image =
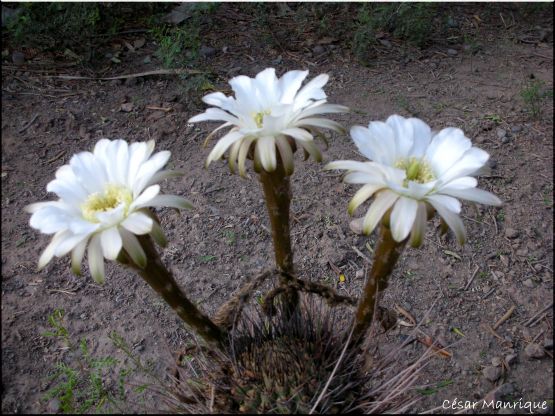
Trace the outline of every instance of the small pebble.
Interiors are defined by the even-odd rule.
[[[514,354],[509,354],[506,356],[505,357],[505,361],[509,366],[516,363],[518,356],[519,355],[512,353]]]
[[[447,49],[447,54],[450,56],[455,56],[459,53],[454,49]]]
[[[525,352],[526,356],[530,359],[540,359],[544,357],[545,356],[545,352],[543,347],[537,344],[533,343],[531,343],[525,348]]]
[[[528,254],[528,249],[524,248],[516,250],[516,252],[517,256],[524,257],[526,257]]]
[[[502,362],[502,359],[499,357],[493,357],[491,361],[492,365],[496,367],[500,366]]]
[[[508,238],[513,239],[517,237],[518,237],[519,233],[518,231],[512,228],[506,228],[505,231],[505,236]]]
[[[499,139],[505,138],[507,134],[506,130],[499,128],[496,130],[496,134]]]
[[[59,400],[56,397],[48,402],[47,407],[48,412],[53,413],[58,413],[60,409],[61,404]]]
[[[362,279],[364,276],[364,271],[361,269],[360,269],[356,271],[355,278],[358,279]]]
[[[391,42],[389,40],[385,39],[380,39],[379,41],[381,44],[382,45],[388,48],[391,48],[392,46]]]
[[[490,366],[486,367],[482,370],[483,377],[492,382],[494,382],[499,379],[502,373],[502,371],[499,367]]]
[[[553,338],[548,338],[544,340],[544,342],[543,347],[548,350],[552,350],[553,348]]]
[[[325,48],[321,45],[316,45],[312,50],[312,52],[316,55],[318,55],[325,52]]]
[[[515,125],[517,126],[512,126],[511,128],[511,132],[513,133],[517,133],[521,132],[523,128],[521,127],[523,126]]]
[[[523,285],[526,287],[530,288],[534,288],[535,286],[534,281],[533,283],[532,279],[525,279],[527,280],[523,281]]]
[[[152,59],[150,55],[146,56],[143,60],[143,63],[148,64],[149,62],[150,64]]]

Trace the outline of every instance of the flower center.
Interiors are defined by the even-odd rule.
[[[269,115],[271,114],[271,110],[267,110],[256,113],[253,117],[255,122],[257,126],[257,128],[262,128],[263,124],[263,119],[265,115]]]
[[[127,215],[127,211],[133,199],[132,194],[126,187],[120,185],[108,184],[102,193],[94,193],[90,195],[85,202],[81,205],[81,209],[84,219],[94,223],[99,223],[96,214],[100,212],[105,212],[115,208],[122,203],[125,205],[125,211],[124,215]]]
[[[395,163],[395,167],[401,169],[405,170],[406,176],[405,182],[403,185],[407,187],[408,181],[412,181],[423,184],[431,181],[435,179],[435,177],[430,166],[427,161],[423,158],[419,159],[414,157],[404,159],[400,159]]]

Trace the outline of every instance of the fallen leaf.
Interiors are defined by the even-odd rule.
[[[418,341],[428,347],[431,347],[433,351],[439,355],[444,358],[449,358],[453,355],[451,353],[440,346],[432,340],[432,338],[428,336],[423,337],[425,338],[417,338]]]
[[[342,283],[346,281],[344,280],[346,280],[344,275],[342,274],[339,275],[339,281]]]

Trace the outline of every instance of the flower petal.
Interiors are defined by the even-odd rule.
[[[56,233],[53,237],[51,241],[45,249],[41,255],[38,262],[38,271],[42,270],[51,260],[55,254],[55,250],[60,242],[65,240],[70,233],[67,230],[63,230]]]
[[[107,229],[100,233],[101,243],[102,248],[104,257],[110,260],[116,260],[119,254],[122,247],[122,240],[120,235],[116,227],[112,227]]]
[[[409,243],[413,248],[417,248],[421,246],[426,232],[427,216],[427,212],[426,203],[422,202],[418,202],[418,205],[415,218],[412,229]]]
[[[245,177],[246,173],[246,168],[245,164],[248,153],[250,148],[255,139],[256,138],[252,136],[248,136],[243,139],[241,147],[239,151],[238,160],[238,165],[239,173],[241,177]]]
[[[88,239],[85,239],[75,246],[71,254],[71,266],[72,272],[76,275],[81,275],[82,260],[84,256],[85,250],[87,246]]]
[[[440,180],[446,183],[456,178],[474,174],[478,170],[486,163],[489,158],[489,154],[481,149],[473,147],[471,149],[467,150],[461,158],[457,161],[439,177]]]
[[[167,207],[179,209],[192,209],[193,207],[192,203],[188,200],[182,197],[174,195],[169,195],[164,194],[156,196],[148,202],[135,208],[154,207],[160,208]]]
[[[329,80],[329,75],[325,74],[321,74],[316,77],[307,83],[298,93],[295,98],[294,105],[295,110],[306,106],[308,100],[318,100],[325,99],[326,95],[322,88]]]
[[[297,127],[306,126],[311,126],[323,128],[328,129],[335,131],[339,133],[345,133],[345,130],[340,123],[330,120],[322,118],[303,118],[296,122]]]
[[[89,268],[94,281],[99,284],[103,284],[105,280],[104,259],[102,253],[101,239],[99,233],[98,235],[93,236],[88,247],[88,258]]]
[[[235,142],[243,138],[244,134],[238,131],[231,131],[220,139],[214,147],[207,158],[206,165],[207,166],[213,161],[220,159],[227,149]]]
[[[436,177],[441,177],[445,171],[455,164],[471,146],[471,141],[465,137],[463,131],[457,128],[445,128],[438,133],[433,137],[429,146],[426,152],[426,158],[430,163]]]
[[[455,213],[458,214],[461,212],[461,203],[457,199],[447,195],[432,194],[434,195],[428,195],[426,198],[427,201],[431,202],[433,201],[442,205],[446,208]]]
[[[294,158],[292,149],[288,139],[286,137],[280,135],[280,136],[276,137],[276,147],[278,148],[283,166],[285,171],[286,177],[292,174],[294,170]]]
[[[134,212],[129,215],[121,224],[121,225],[134,234],[141,235],[149,233],[152,229],[153,220],[144,214],[139,212]]]
[[[292,104],[297,93],[303,81],[306,77],[308,75],[309,71],[292,70],[285,73],[278,81],[278,88],[281,92],[280,102],[287,104]]]
[[[137,208],[145,206],[149,206],[149,202],[159,194],[160,190],[160,186],[156,184],[157,185],[152,185],[145,189],[131,204],[128,210],[132,211]]]
[[[441,190],[441,194],[445,194],[454,197],[459,198],[470,201],[488,205],[498,206],[502,205],[502,201],[498,197],[491,193],[482,189],[474,188],[459,189],[455,188],[446,187]]]
[[[430,143],[432,136],[431,128],[427,124],[421,120],[417,118],[409,118],[407,121],[412,124],[413,130],[413,145],[410,151],[410,156],[419,158],[422,157],[425,153]]]
[[[262,166],[266,172],[272,172],[276,169],[277,163],[276,154],[276,150],[274,138],[269,136],[265,136],[257,140],[256,146],[258,150]]]
[[[400,197],[398,201],[395,204],[392,211],[390,219],[390,227],[394,241],[400,242],[406,239],[414,223],[418,206],[418,202],[412,198]]]
[[[396,156],[397,158],[401,157],[406,158],[409,154],[414,142],[414,130],[413,125],[410,121],[399,115],[392,115],[386,120],[386,124],[390,126],[394,133],[396,149]]]
[[[239,123],[239,119],[236,117],[220,109],[214,108],[208,108],[204,113],[191,117],[187,122],[191,123],[203,121],[224,121],[229,122],[235,125]]]
[[[395,202],[400,196],[395,193],[388,190],[384,190],[378,193],[364,218],[363,225],[363,232],[367,235],[371,234],[382,218],[385,213]]]
[[[128,231],[124,227],[119,227],[119,232],[121,236],[123,246],[125,250],[134,263],[141,268],[146,268],[147,260],[145,252],[136,236]]]
[[[288,136],[290,136],[296,140],[303,141],[309,141],[313,140],[313,136],[307,131],[303,129],[299,128],[289,128],[281,131],[281,134]]]
[[[465,243],[466,237],[466,232],[462,221],[459,216],[443,204],[442,201],[437,198],[429,198],[428,201],[435,208],[438,213],[448,226],[452,229],[455,234],[458,241],[461,245]]]
[[[351,200],[348,205],[348,211],[349,215],[353,215],[354,211],[377,191],[383,188],[385,185],[378,183],[369,183],[360,188],[355,194]]]

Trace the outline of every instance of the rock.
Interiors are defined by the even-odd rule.
[[[525,279],[527,280],[523,281],[523,285],[526,287],[530,288],[534,288],[535,286],[534,281],[533,283],[532,279]]]
[[[505,361],[509,366],[516,363],[517,361],[518,355],[513,353],[514,354],[509,354],[505,356]]]
[[[515,389],[512,383],[505,383],[492,390],[485,396],[484,400],[489,403],[489,402],[494,401],[494,402],[502,400],[506,396],[510,394],[514,393]]]
[[[523,130],[522,126],[516,125],[517,126],[512,126],[511,128],[511,132],[514,133],[518,133],[522,131]]]
[[[526,248],[523,248],[516,250],[516,255],[522,257],[526,257],[528,254],[528,249]]]
[[[543,347],[548,350],[553,350],[553,338],[548,338],[544,340],[544,342]]]
[[[452,48],[448,49],[447,50],[447,54],[450,56],[455,56],[459,53],[454,49],[450,49]]]
[[[201,56],[206,57],[204,58],[213,57],[216,53],[216,49],[205,45],[202,45],[199,52]]]
[[[364,277],[364,270],[362,269],[360,269],[356,271],[355,278],[358,279],[363,279]]]
[[[391,48],[392,46],[392,45],[390,41],[386,39],[380,39],[379,41],[381,45],[386,46],[384,47]]]
[[[499,357],[495,357],[493,358],[492,358],[491,362],[493,366],[498,367],[501,365],[502,361],[503,360]]]
[[[223,46],[222,48],[222,52],[224,53],[228,53],[229,51],[229,46],[225,45],[227,46]]]
[[[25,63],[25,56],[22,52],[18,51],[13,51],[12,54],[12,59],[13,63],[17,65],[21,65]]]
[[[544,357],[545,356],[545,352],[543,347],[537,344],[533,343],[531,343],[525,348],[525,352],[526,356],[530,359],[540,359]]]
[[[487,366],[489,367],[485,367],[482,371],[482,374],[485,378],[491,382],[494,382],[499,379],[502,373],[502,372],[501,368],[493,366]]]
[[[50,400],[47,405],[47,409],[49,413],[57,413],[59,412],[61,403],[60,402],[57,398],[53,398],[55,399]]]
[[[136,39],[133,43],[133,47],[136,49],[138,49],[144,46],[146,42],[145,38],[138,38],[140,39]]]
[[[120,111],[125,112],[131,112],[133,109],[133,103],[122,103],[120,107]]]
[[[507,238],[514,239],[514,238],[518,237],[519,233],[520,232],[512,228],[506,228],[505,231],[505,235]]]
[[[496,134],[499,139],[503,139],[507,134],[506,130],[499,128],[496,129]]]
[[[324,53],[326,51],[324,47],[321,45],[316,45],[312,50],[312,52],[316,55],[317,55]]]
[[[486,165],[490,167],[491,169],[495,169],[497,165],[497,161],[495,159],[491,159],[491,158],[487,161]]]
[[[150,55],[148,55],[143,59],[143,63],[146,64],[147,64],[151,63],[152,59]]]

